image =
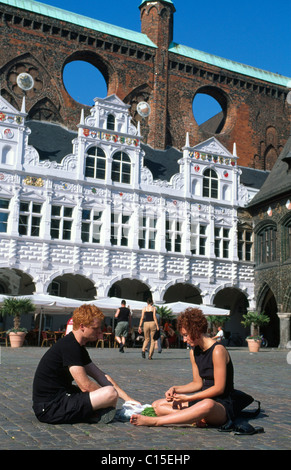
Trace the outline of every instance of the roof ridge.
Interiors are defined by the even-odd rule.
[[[85,27],[114,36],[121,37],[125,39],[152,47],[157,48],[157,46],[150,40],[146,34],[118,26],[74,12],[66,10],[33,0],[0,0],[0,5],[1,3],[28,11],[50,17],[77,25]],[[97,25],[101,26],[97,29]]]
[[[291,88],[291,78],[272,72],[267,71],[256,67],[238,62],[231,59],[227,59],[214,54],[198,50],[189,46],[182,45],[173,41],[172,41],[169,47],[169,51],[178,54],[204,62],[222,68],[237,72],[241,74],[254,77],[259,79]]]

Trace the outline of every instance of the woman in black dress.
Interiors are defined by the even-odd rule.
[[[184,339],[191,346],[190,355],[193,377],[191,382],[185,385],[174,385],[166,391],[165,398],[155,401],[152,405],[155,410],[157,417],[151,417],[140,415],[132,415],[130,422],[136,425],[156,426],[182,424],[196,424],[200,426],[210,425],[215,426],[221,426],[234,417],[232,396],[233,388],[233,368],[231,359],[225,347],[207,336],[207,321],[201,310],[196,308],[188,308],[178,317],[178,328]]]

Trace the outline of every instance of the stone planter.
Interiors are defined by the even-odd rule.
[[[250,352],[259,352],[261,344],[261,340],[259,340],[247,339],[248,347]]]
[[[15,348],[20,347],[23,345],[26,334],[26,332],[10,332],[9,335],[10,344],[12,348]]]

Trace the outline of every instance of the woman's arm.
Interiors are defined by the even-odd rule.
[[[226,383],[226,374],[227,364],[229,360],[228,354],[226,350],[223,346],[217,346],[213,352],[214,381],[214,385],[205,390],[201,391],[201,390],[191,396],[179,395],[179,393],[174,394],[174,401],[178,403],[182,403],[188,401],[192,401],[200,399],[209,398],[213,398],[222,394],[224,391]]]
[[[143,309],[142,312],[140,321],[138,329],[138,332],[140,332],[141,328],[143,322],[145,309]]]
[[[126,401],[130,401],[140,404],[140,402],[133,399],[122,389],[120,387],[109,375],[106,375],[106,377],[109,381],[111,385],[112,384],[117,392],[119,397],[123,400]]]
[[[187,384],[183,385],[174,386],[169,389],[166,393],[166,399],[169,401],[173,401],[174,398],[175,400],[175,395],[178,394],[193,393],[198,391],[201,390],[203,382],[199,374],[197,365],[196,364],[193,351],[192,349],[190,352],[190,358],[192,367],[193,381]]]

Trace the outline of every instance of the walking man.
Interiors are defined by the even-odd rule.
[[[126,305],[126,301],[122,299],[121,303],[121,307],[117,309],[115,316],[117,320],[117,324],[115,330],[115,338],[119,345],[119,351],[124,354],[124,347],[128,333],[128,332],[131,327],[131,314],[130,310]]]

